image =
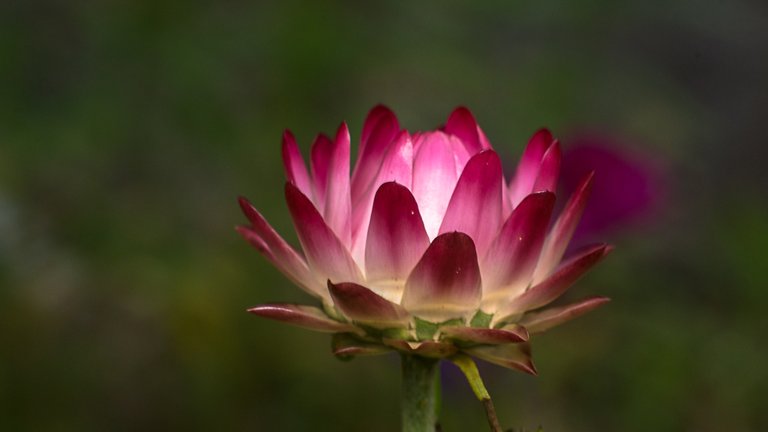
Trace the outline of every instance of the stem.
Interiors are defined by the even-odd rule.
[[[451,361],[461,369],[477,398],[482,402],[485,409],[490,428],[492,432],[502,432],[490,395],[485,387],[474,360],[470,357],[464,354],[458,354],[451,358]]]
[[[403,432],[434,432],[436,423],[436,397],[439,379],[439,360],[403,354],[402,359],[402,373],[403,377],[402,388],[402,414]]]

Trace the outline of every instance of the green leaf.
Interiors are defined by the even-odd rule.
[[[491,321],[493,317],[493,314],[488,314],[479,309],[470,322],[470,326],[472,327],[489,328]]]

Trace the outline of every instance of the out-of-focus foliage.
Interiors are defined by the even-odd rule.
[[[768,347],[766,343],[768,215],[765,124],[768,84],[768,6],[763,2],[616,2],[604,0],[581,2],[335,2],[27,1],[0,2],[0,422],[1,430],[162,430],[393,431],[399,426],[399,366],[396,356],[339,362],[329,354],[329,338],[247,316],[245,308],[268,300],[308,300],[231,230],[243,220],[235,201],[237,194],[249,195],[282,234],[293,235],[283,201],[279,141],[282,128],[291,127],[305,149],[316,131],[331,132],[345,119],[357,135],[365,112],[379,101],[393,107],[409,130],[433,128],[457,104],[469,105],[510,168],[529,135],[541,125],[550,126],[568,148],[568,133],[586,128],[621,136],[628,150],[649,154],[665,167],[665,207],[653,221],[611,234],[618,249],[568,295],[609,294],[613,304],[536,340],[539,378],[482,367],[504,426],[557,431],[756,431],[768,429]],[[484,424],[483,412],[466,385],[448,368],[443,405],[444,430],[476,430]]]

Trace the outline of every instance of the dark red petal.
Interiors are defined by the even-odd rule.
[[[327,189],[329,172],[333,148],[333,141],[327,136],[319,133],[316,137],[311,147],[310,158],[310,169],[312,176],[314,202],[320,212],[324,211]]]
[[[559,176],[561,160],[562,155],[558,141],[556,139],[546,151],[542,158],[537,178],[532,190],[532,192],[549,191],[554,192],[557,188],[557,183]]]
[[[331,319],[319,309],[314,307],[302,305],[288,304],[263,304],[247,310],[247,312],[263,317],[291,324],[300,327],[322,332],[360,332],[360,330],[349,324],[336,321]]]
[[[328,226],[308,198],[292,184],[287,183],[285,189],[287,203],[300,241],[310,266],[317,278],[321,278],[323,283],[329,279],[336,281],[355,282],[361,282],[363,278],[359,269],[346,248]]]
[[[528,329],[531,334],[540,333],[556,326],[585,314],[610,301],[608,297],[591,297],[575,303],[560,307],[552,308],[539,312],[526,314],[519,324],[523,325]]]
[[[429,246],[429,239],[426,233],[416,201],[406,187],[393,182],[382,184],[375,196],[369,227],[365,252],[366,276],[368,280],[384,280],[404,282],[413,268]]]
[[[458,181],[448,206],[440,228],[440,234],[457,230],[466,233],[474,240],[478,253],[484,254],[501,225],[502,199],[502,169],[499,157],[492,149],[477,154],[468,161]]]
[[[346,124],[342,123],[337,132],[333,145],[329,167],[327,190],[323,215],[327,224],[336,234],[345,246],[351,247],[351,208],[350,185],[350,135]]]
[[[363,286],[353,283],[342,283],[334,284],[328,280],[328,288],[335,305],[350,319],[370,324],[379,327],[390,327],[408,320],[408,314],[402,306],[389,301]]]
[[[283,135],[282,152],[283,162],[287,180],[295,184],[303,193],[309,197],[313,197],[313,191],[306,165],[293,135],[289,130],[285,130]]]
[[[538,375],[532,360],[530,344],[526,342],[522,343],[489,346],[482,346],[467,348],[463,350],[467,353],[485,361],[509,368],[518,370],[533,375]]]
[[[332,351],[334,355],[343,359],[344,359],[356,356],[375,355],[386,353],[392,351],[392,349],[386,346],[363,341],[344,333],[338,333],[333,335],[332,346]]]
[[[473,115],[470,110],[464,107],[457,107],[450,115],[444,128],[445,132],[457,136],[463,143],[470,155],[480,152],[484,148],[479,136],[477,123]]]
[[[474,244],[471,238],[464,233],[454,232],[440,235],[434,240],[407,279],[401,304],[411,313],[421,318],[435,322],[441,322],[452,318],[465,317],[477,310],[481,296],[481,279]]]
[[[409,342],[397,339],[384,339],[383,342],[387,345],[397,349],[400,351],[415,355],[433,358],[444,358],[454,354],[459,350],[451,343],[431,341]]]
[[[524,289],[530,280],[539,257],[546,234],[555,200],[554,194],[550,192],[542,192],[529,195],[516,207],[502,227],[487,253],[482,265],[483,279],[484,301],[492,302],[498,300],[491,294],[498,291],[499,295],[508,295],[512,291]]]
[[[540,169],[542,159],[547,150],[553,142],[553,137],[549,130],[545,129],[540,129],[531,137],[518,165],[513,179],[510,183],[510,197],[512,204],[516,206],[523,198],[532,192]]]
[[[541,307],[553,301],[559,297],[584,274],[601,260],[612,250],[610,246],[603,244],[590,247],[565,263],[553,274],[542,282],[532,287],[498,311],[499,316],[505,316],[523,312]]]
[[[539,263],[534,274],[534,283],[538,283],[547,277],[558,265],[571,239],[585,207],[591,188],[594,173],[592,172],[583,179],[580,185],[566,204],[564,209],[558,218],[548,236],[543,247]]]
[[[370,112],[365,122],[357,161],[352,175],[351,190],[352,201],[356,203],[375,179],[383,160],[386,150],[399,134],[400,128],[398,121],[394,113],[386,107],[379,105]]]
[[[440,330],[444,336],[454,339],[477,344],[484,344],[495,345],[499,344],[525,342],[529,339],[529,335],[526,329],[521,326],[510,326],[503,329],[477,328],[456,326],[454,327],[441,327]]]

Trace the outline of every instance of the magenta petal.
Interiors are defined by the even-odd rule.
[[[247,310],[248,312],[262,317],[284,322],[300,327],[316,331],[333,333],[336,332],[360,332],[360,330],[349,324],[336,321],[331,319],[318,308],[304,305],[286,304],[263,304]]]
[[[440,228],[440,233],[459,231],[468,234],[474,241],[479,254],[484,254],[497,231],[501,223],[502,203],[502,171],[500,159],[494,151],[488,150],[477,154],[470,159],[464,169],[453,193]]]
[[[502,329],[478,328],[454,326],[456,327],[441,327],[440,330],[444,336],[466,342],[477,344],[495,345],[499,344],[525,342],[529,339],[529,335],[526,329],[521,326],[510,326]]]
[[[369,227],[375,195],[382,184],[388,182],[396,182],[407,187],[411,186],[413,157],[413,144],[407,131],[403,131],[388,148],[380,167],[377,177],[355,205],[353,209],[353,255],[358,262],[363,262],[366,245],[366,237]]]
[[[375,197],[369,226],[365,251],[366,279],[374,281],[382,280],[403,283],[415,265],[429,246],[429,239],[427,235],[415,200],[407,188],[394,182],[382,184],[378,190]]]
[[[474,155],[484,149],[479,136],[477,123],[473,115],[470,110],[464,107],[457,107],[450,115],[444,128],[446,133],[457,136],[463,143],[470,155]]]
[[[389,146],[399,134],[400,128],[398,121],[394,113],[386,107],[379,105],[372,110],[366,119],[363,129],[363,135],[351,182],[351,194],[353,202],[357,202],[375,179],[385,152]]]
[[[251,223],[251,228],[245,227],[237,227],[238,232],[255,247],[286,276],[312,295],[329,300],[329,296],[324,288],[324,284],[319,283],[311,274],[304,259],[275,231],[258,211],[244,198],[240,196],[239,201],[242,210]]]
[[[343,123],[338,130],[333,145],[329,167],[327,191],[325,198],[324,218],[329,227],[333,230],[344,245],[351,248],[351,209],[350,186],[350,136],[347,125]]]
[[[435,238],[407,279],[401,304],[411,313],[423,319],[435,322],[441,322],[452,318],[467,317],[477,310],[481,296],[481,280],[474,243],[470,237],[462,233],[454,232],[441,235]]]
[[[533,375],[538,375],[532,360],[530,344],[526,342],[523,343],[507,344],[491,346],[480,346],[463,349],[465,352],[482,360],[505,367],[518,370]]]
[[[580,219],[586,204],[591,188],[594,171],[584,178],[574,193],[565,205],[564,209],[558,218],[548,236],[543,247],[539,263],[534,274],[534,283],[538,283],[544,279],[556,268],[562,257],[571,239]]]
[[[319,211],[323,213],[325,206],[325,200],[327,189],[329,169],[333,147],[333,143],[329,137],[323,134],[318,134],[311,147],[311,152],[310,165],[312,176],[314,202]]]
[[[523,312],[541,307],[553,301],[559,297],[588,270],[596,264],[612,250],[610,246],[602,244],[590,247],[564,264],[554,273],[542,282],[532,287],[516,298],[509,304],[503,307],[497,314],[501,317]]]
[[[502,227],[485,256],[482,267],[483,277],[484,300],[492,302],[499,300],[490,294],[497,290],[507,296],[510,290],[524,289],[530,280],[538,259],[546,234],[555,199],[554,193],[548,192],[541,192],[529,195],[516,207]],[[498,290],[507,286],[509,290]]]
[[[523,325],[528,329],[531,334],[540,333],[556,326],[585,314],[610,301],[608,297],[591,297],[575,303],[560,307],[552,308],[539,312],[527,314],[522,319],[519,324]]]
[[[545,129],[541,129],[534,134],[531,138],[516,169],[515,176],[510,184],[510,198],[513,205],[517,205],[524,197],[532,192],[539,174],[542,159],[546,152],[553,142],[553,137],[549,130]]]
[[[425,133],[421,138],[419,146],[413,161],[413,183],[411,189],[420,209],[428,235],[433,238],[437,235],[458,178],[454,156],[448,136],[441,132]]]
[[[556,191],[559,174],[562,155],[559,144],[556,139],[550,146],[543,156],[541,162],[539,172],[532,190],[532,192],[549,191]]]
[[[313,197],[313,191],[306,165],[298,147],[295,139],[293,135],[289,130],[285,130],[283,135],[282,154],[285,171],[287,180],[295,184],[303,193],[309,197]]]
[[[326,224],[321,216],[307,197],[303,194],[291,183],[287,183],[285,189],[286,198],[295,228],[311,269],[318,279],[324,284],[328,280],[350,282],[361,282],[363,278],[359,269],[346,248]]]
[[[356,356],[376,355],[386,353],[392,351],[391,348],[383,345],[362,341],[348,334],[341,333],[333,334],[332,345],[332,351],[335,356],[345,359]]]
[[[389,301],[363,286],[352,283],[342,283],[334,284],[328,280],[328,288],[335,305],[350,319],[373,325],[377,327],[390,327],[407,321],[409,317],[403,307]]]

